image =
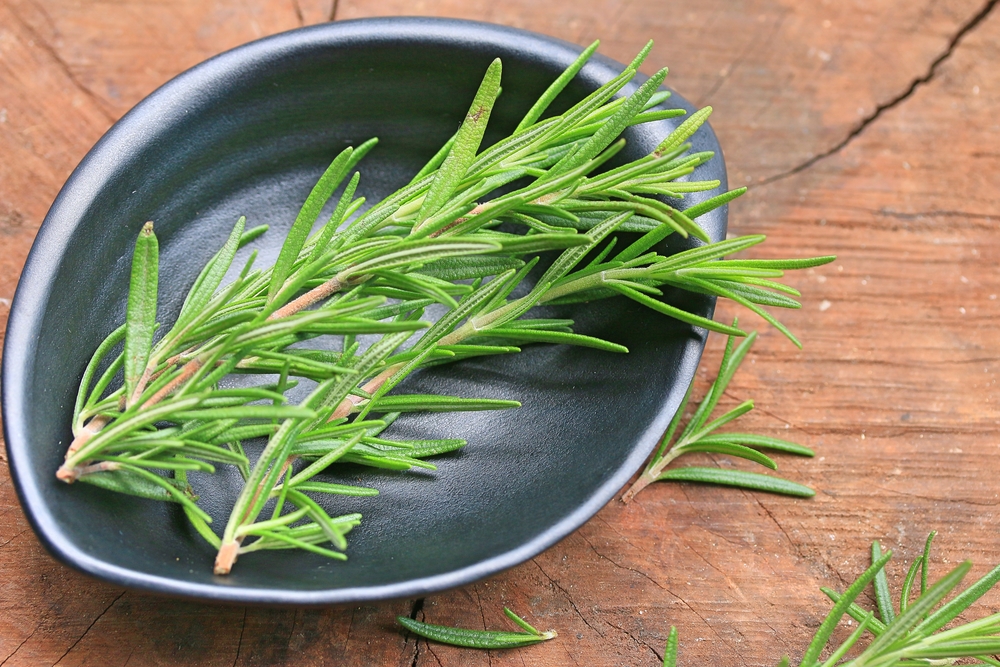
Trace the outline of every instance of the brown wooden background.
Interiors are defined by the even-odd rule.
[[[0,0],[0,330],[31,240],[63,180],[111,123],[166,79],[216,53],[262,36],[312,23],[377,15],[416,14],[471,18],[522,27],[583,44],[600,37],[606,54],[626,62],[649,37],[659,42],[644,70],[670,65],[669,83],[694,102],[716,107],[712,121],[725,149],[732,183],[750,185],[750,193],[730,208],[734,231],[771,235],[757,256],[838,254],[838,262],[791,278],[805,294],[804,308],[783,318],[806,344],[801,352],[767,329],[726,398],[758,401],[743,427],[796,440],[818,450],[815,460],[780,459],[782,472],[819,490],[810,502],[692,485],[657,485],[626,508],[616,501],[561,544],[504,575],[423,601],[421,618],[471,627],[502,627],[505,603],[561,637],[546,644],[506,653],[465,651],[406,639],[394,626],[394,615],[411,613],[415,600],[356,608],[300,611],[208,606],[141,595],[91,580],[58,564],[40,547],[16,502],[6,466],[0,466],[0,665],[656,665],[671,623],[680,629],[682,664],[769,665],[786,652],[798,657],[829,605],[816,589],[823,584],[841,588],[864,568],[872,538],[898,551],[891,573],[900,574],[931,528],[940,530],[934,572],[963,557],[973,558],[977,575],[999,561],[1000,372],[1000,277],[995,266],[1000,258],[1000,11],[995,0],[592,0],[370,0]],[[710,342],[707,367],[718,360],[720,340]],[[981,613],[997,611],[1000,593],[982,604]]]

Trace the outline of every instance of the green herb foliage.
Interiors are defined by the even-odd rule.
[[[1000,565],[941,605],[942,600],[956,591],[973,565],[968,561],[961,563],[932,585],[927,584],[930,545],[935,533],[930,533],[922,555],[912,565],[902,585],[898,608],[891,599],[884,569],[892,557],[891,551],[883,554],[877,541],[872,544],[872,565],[840,595],[828,588],[821,589],[835,604],[819,627],[797,667],[929,667],[954,664],[963,659],[973,660],[962,664],[997,667],[1000,663],[993,655],[1000,652],[1000,612],[943,629],[1000,581]],[[522,633],[471,630],[421,623],[406,617],[398,617],[398,622],[412,632],[428,639],[457,646],[482,649],[512,648],[556,637],[556,632],[541,633],[505,608],[505,614],[526,631]],[[671,625],[662,662],[663,667],[678,667],[678,632]],[[832,635],[846,615],[859,624],[848,637],[834,647],[829,646]],[[855,601],[870,584],[874,586],[877,611],[866,611]],[[919,595],[911,601],[911,589],[918,570],[922,573]],[[790,667],[788,656],[779,660],[778,667]],[[864,637],[870,641],[862,650],[859,643]],[[856,655],[852,659],[846,656],[853,648]]]
[[[755,331],[736,345],[734,337],[729,336],[716,379],[680,434],[676,434],[690,399],[690,389],[678,408],[659,445],[641,475],[621,498],[626,504],[640,491],[655,481],[685,481],[726,485],[801,497],[811,497],[815,492],[808,487],[782,478],[746,471],[694,466],[667,469],[668,465],[682,455],[697,452],[720,454],[741,458],[777,470],[777,462],[759,450],[768,450],[813,457],[812,450],[792,442],[754,434],[728,432],[716,433],[717,429],[730,423],[753,409],[753,401],[748,400],[719,417],[709,421],[728,385],[756,339]],[[733,329],[739,323],[734,320]]]
[[[956,590],[973,565],[968,561],[963,562],[931,586],[927,585],[926,576],[922,576],[920,594],[911,601],[911,590],[918,568],[925,575],[928,569],[930,545],[935,533],[930,533],[921,557],[914,562],[904,580],[897,609],[890,596],[884,570],[891,558],[891,552],[882,553],[878,541],[872,544],[872,565],[841,595],[827,588],[820,589],[836,603],[818,629],[799,663],[799,667],[916,667],[954,664],[961,659],[972,659],[967,665],[996,666],[1000,663],[993,655],[1000,652],[1000,613],[943,629],[1000,581],[1000,565],[943,604],[939,603]],[[833,633],[846,614],[859,623],[857,628],[835,648],[827,648]],[[854,602],[870,583],[874,586],[877,611],[867,611]],[[664,667],[676,667],[677,655],[676,629],[672,627],[663,662]],[[869,638],[869,645],[858,651],[860,639]],[[787,656],[779,662],[779,667],[788,667],[790,662]],[[856,654],[853,658],[845,657],[853,648]]]
[[[504,614],[523,630],[518,632],[464,629],[423,623],[408,617],[400,616],[396,620],[410,632],[436,642],[469,648],[486,649],[508,649],[537,643],[557,637],[556,631],[540,632],[505,606]]]
[[[135,249],[126,323],[100,344],[83,377],[73,416],[74,438],[56,475],[65,482],[83,481],[123,493],[178,503],[194,528],[217,552],[215,572],[228,573],[238,555],[266,549],[301,549],[336,559],[345,559],[346,535],[361,522],[358,514],[335,516],[326,511],[340,495],[373,496],[378,491],[316,478],[338,461],[391,470],[435,469],[425,458],[464,446],[457,439],[398,441],[385,430],[405,412],[510,409],[517,402],[390,393],[411,374],[432,365],[478,356],[514,353],[528,343],[576,344],[624,354],[623,345],[574,332],[572,320],[531,317],[541,304],[584,303],[620,294],[664,315],[731,336],[746,332],[680,309],[661,299],[665,287],[729,298],[749,308],[799,343],[764,307],[798,307],[796,290],[775,281],[785,270],[820,265],[833,259],[729,260],[723,258],[761,243],[764,236],[744,236],[712,244],[694,218],[729,202],[743,190],[720,194],[685,210],[684,195],[718,189],[720,182],[690,180],[710,153],[691,153],[688,140],[708,116],[709,108],[692,115],[644,158],[597,173],[625,144],[617,135],[628,126],[684,114],[659,107],[669,94],[657,90],[665,69],[628,96],[619,96],[648,52],[648,46],[623,73],[559,115],[543,118],[548,107],[595,50],[596,43],[553,83],[512,136],[484,149],[481,140],[500,91],[502,64],[492,63],[458,132],[406,186],[359,214],[365,199],[355,196],[361,176],[352,170],[376,142],[372,140],[338,154],[308,196],[271,269],[255,268],[253,252],[231,284],[222,284],[239,250],[266,229],[246,229],[243,217],[191,287],[175,323],[155,343],[158,253],[152,224],[144,226]],[[218,465],[234,465],[245,481],[221,534],[198,504],[189,472],[213,473]],[[660,254],[660,242],[673,234],[700,239],[705,243],[672,255]],[[219,382],[236,373],[270,377],[256,385],[222,389]],[[290,405],[286,393],[304,379],[316,384],[298,405]],[[542,252],[556,257],[536,282],[527,279]],[[340,340],[336,352],[310,347],[310,341],[331,336]],[[250,458],[243,444],[253,438],[267,439],[260,454]],[[424,313],[431,306],[441,313],[433,323]]]

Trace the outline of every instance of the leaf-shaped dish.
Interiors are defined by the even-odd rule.
[[[548,345],[529,346],[522,354],[446,365],[409,381],[411,391],[516,399],[524,406],[514,411],[413,416],[393,425],[400,436],[463,437],[470,443],[462,452],[434,459],[440,470],[425,474],[356,471],[363,483],[381,489],[380,497],[345,499],[336,512],[361,511],[365,522],[352,533],[346,564],[299,552],[267,552],[245,557],[227,578],[212,575],[213,550],[188,527],[176,506],[120,496],[90,486],[60,484],[54,476],[70,438],[69,423],[77,383],[93,349],[124,317],[132,243],[144,220],[154,220],[161,245],[160,322],[175,318],[184,295],[203,263],[221,246],[239,214],[273,229],[253,245],[262,251],[258,266],[274,260],[284,232],[327,161],[341,148],[377,135],[382,143],[362,164],[361,194],[375,202],[407,181],[457,127],[488,63],[498,55],[504,62],[504,91],[484,143],[506,136],[537,96],[579,54],[579,47],[526,32],[487,24],[435,19],[377,19],[321,25],[260,40],[207,61],[162,86],[117,123],[83,160],[52,205],[26,264],[11,312],[3,357],[4,428],[13,478],[32,526],[53,554],[73,567],[118,585],[198,599],[271,604],[334,604],[421,595],[487,577],[536,555],[573,531],[611,499],[648,456],[692,380],[706,334],[620,298],[562,310],[579,322],[576,330],[625,344],[630,355]],[[621,64],[596,56],[557,102],[563,108],[625,69]],[[674,125],[666,120],[628,129],[624,160],[648,153]],[[695,176],[725,182],[725,170],[715,137],[706,125],[693,137],[694,149],[717,151]],[[201,498],[206,510],[223,521],[236,483],[224,475]],[[715,241],[725,236],[725,207],[699,218]],[[675,295],[675,301],[709,317],[715,304],[709,298]],[[692,108],[675,94],[666,105]],[[622,91],[631,94],[644,76]]]

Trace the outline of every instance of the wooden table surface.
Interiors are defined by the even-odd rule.
[[[949,562],[971,557],[977,575],[999,561],[1000,373],[1000,276],[995,268],[1000,256],[1000,11],[995,0],[673,0],[570,1],[497,0],[0,0],[0,331],[4,326],[21,267],[48,207],[76,163],[117,118],[168,78],[220,51],[300,25],[378,15],[417,14],[479,19],[528,29],[584,44],[601,37],[605,54],[626,62],[649,37],[659,43],[643,70],[671,66],[669,83],[695,103],[715,106],[712,122],[725,149],[731,184],[748,184],[750,192],[730,208],[733,231],[770,235],[756,256],[838,254],[836,263],[790,277],[804,295],[804,307],[783,317],[806,344],[801,352],[757,320],[762,337],[724,398],[728,405],[753,397],[758,406],[741,429],[792,439],[816,449],[816,459],[779,458],[781,472],[818,490],[811,501],[695,485],[661,484],[648,489],[627,507],[616,500],[565,541],[511,571],[465,588],[427,598],[353,608],[294,610],[211,606],[148,596],[95,581],[57,563],[40,547],[18,505],[6,466],[0,466],[0,665],[10,665],[658,665],[671,624],[681,631],[681,664],[773,665],[785,653],[799,657],[829,605],[818,587],[842,588],[866,567],[871,539],[897,551],[889,573],[899,577],[931,529],[939,530],[933,571],[941,575]],[[417,610],[428,622],[499,628],[504,604],[560,635],[553,642],[510,652],[477,652],[414,641],[394,628],[394,616]],[[696,387],[703,391],[722,342],[713,337]],[[990,594],[977,609],[985,614],[1000,608],[1000,594]],[[730,318],[736,310],[723,304],[719,317]]]

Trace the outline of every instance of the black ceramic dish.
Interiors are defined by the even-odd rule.
[[[562,346],[535,345],[516,355],[444,366],[413,380],[412,389],[521,400],[523,408],[501,412],[422,416],[397,422],[398,432],[469,439],[465,451],[438,459],[436,474],[347,472],[382,490],[378,498],[350,499],[335,509],[364,513],[364,523],[351,534],[347,563],[295,551],[257,553],[241,558],[230,577],[212,576],[212,550],[188,528],[176,507],[115,494],[81,484],[66,486],[53,476],[70,439],[69,423],[75,391],[84,366],[99,341],[123,319],[131,247],[142,222],[154,219],[161,246],[160,321],[171,321],[198,269],[223,242],[238,214],[273,230],[254,245],[262,249],[261,266],[274,259],[285,229],[328,160],[343,147],[377,135],[382,143],[361,165],[361,193],[374,202],[404,183],[457,127],[489,62],[498,55],[504,62],[503,94],[485,142],[505,136],[540,92],[579,52],[578,47],[522,31],[479,23],[428,19],[380,19],[329,24],[278,35],[227,52],[177,77],[144,100],[112,128],[75,170],[44,221],[23,273],[9,319],[3,358],[4,427],[12,476],[31,524],[49,550],[68,565],[117,585],[206,600],[274,604],[332,604],[415,596],[472,582],[524,561],[568,535],[608,502],[643,462],[673,414],[694,375],[706,334],[619,298],[568,310],[582,332],[626,344],[632,353],[621,355]],[[597,56],[555,105],[561,109],[624,69],[620,64]],[[628,130],[627,159],[646,154],[671,128],[661,121]],[[718,153],[696,176],[725,180],[723,161],[712,130],[705,127],[693,138],[695,149]],[[715,240],[725,236],[725,208],[699,219]],[[202,496],[217,523],[225,520],[226,489]],[[674,300],[709,316],[715,303],[708,298],[674,295]],[[692,109],[676,95],[667,104]]]

